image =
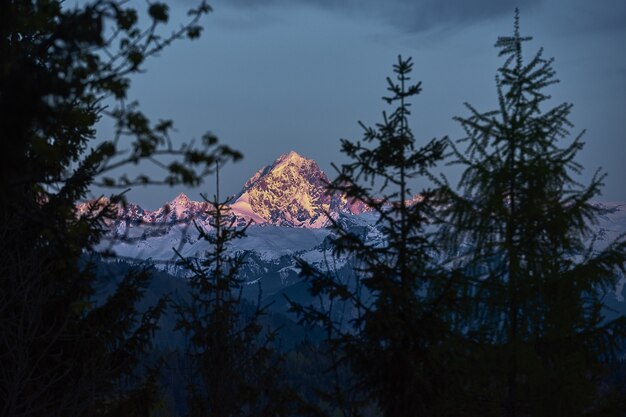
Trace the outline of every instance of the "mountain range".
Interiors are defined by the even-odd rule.
[[[280,156],[271,164],[259,170],[244,184],[242,191],[229,201],[230,214],[235,217],[238,224],[252,223],[258,225],[269,225],[287,227],[312,228],[323,228],[329,224],[329,215],[336,219],[340,214],[357,215],[368,210],[361,202],[350,202],[345,196],[335,193],[330,195],[326,190],[326,186],[330,181],[326,175],[313,160],[305,158],[292,150]],[[182,193],[155,211],[146,210],[133,203],[118,206],[118,223],[154,225],[172,225],[178,223],[188,223],[193,220],[203,223],[207,223],[210,204],[204,201],[192,201]],[[78,213],[82,214],[92,209],[94,200],[78,204]],[[104,197],[99,202],[107,202]]]
[[[292,151],[281,155],[271,164],[259,170],[245,184],[240,192],[228,202],[232,219],[238,225],[250,224],[244,238],[232,242],[230,249],[233,253],[244,254],[246,261],[241,273],[252,297],[260,286],[266,297],[275,298],[275,308],[282,309],[285,303],[282,295],[287,294],[292,298],[304,295],[296,259],[302,259],[321,269],[332,269],[338,277],[349,278],[352,274],[350,260],[337,258],[333,255],[328,216],[340,222],[348,229],[371,241],[385,239],[377,225],[377,214],[368,210],[364,205],[349,201],[344,195],[326,193],[328,178],[315,162]],[[210,203],[193,201],[181,193],[175,198],[155,211],[145,210],[136,204],[117,205],[118,217],[111,225],[111,234],[99,244],[97,249],[106,250],[121,258],[137,262],[150,261],[160,269],[173,275],[185,275],[176,264],[177,256],[202,257],[209,247],[207,242],[201,239],[193,224],[208,228]],[[597,225],[597,244],[601,246],[626,232],[626,203],[597,202],[608,209]],[[79,215],[93,209],[94,201],[78,205]],[[615,301],[621,301],[625,282],[623,278],[615,292]]]

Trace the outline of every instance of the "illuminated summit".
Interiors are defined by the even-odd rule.
[[[257,223],[268,223],[281,226],[308,227],[316,228],[325,226],[328,220],[326,214],[331,206],[331,197],[324,191],[329,179],[313,160],[305,158],[295,152],[291,151],[280,156],[271,164],[258,171],[251,179],[247,181],[241,193],[232,204],[233,213],[240,216],[249,218]]]
[[[366,211],[361,204],[351,203],[342,195],[327,193],[326,189],[329,179],[314,160],[302,156],[293,150],[281,155],[271,164],[261,169],[246,182],[241,192],[230,201],[231,213],[237,218],[240,225],[250,222],[260,225],[265,224],[280,226],[306,228],[322,228],[329,224],[328,214],[335,219],[341,214],[358,214]],[[207,223],[210,204],[206,202],[191,201],[185,194],[181,194],[155,211],[144,210],[136,205],[132,205],[133,211],[123,210],[124,216],[120,216],[119,220],[135,223],[170,224],[198,221]],[[77,207],[80,214],[89,209],[89,203],[84,203]]]

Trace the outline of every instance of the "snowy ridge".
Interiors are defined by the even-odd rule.
[[[306,260],[321,269],[330,269],[350,276],[351,266],[347,259],[339,259],[333,255],[331,230],[327,229],[329,215],[347,229],[362,236],[375,245],[384,245],[385,238],[377,226],[378,214],[361,203],[348,201],[345,195],[331,195],[326,192],[327,177],[313,160],[302,157],[294,151],[280,156],[275,162],[261,169],[247,181],[243,189],[229,204],[231,218],[239,226],[251,224],[247,231],[247,236],[232,243],[229,248],[231,252],[245,254],[246,260],[242,278],[249,283],[262,283],[264,290],[271,294],[300,281],[296,258]],[[160,268],[176,274],[178,257],[174,249],[184,257],[203,258],[209,248],[208,243],[200,239],[194,223],[209,230],[209,203],[193,201],[182,193],[162,207],[153,211],[145,210],[136,204],[118,204],[113,207],[113,219],[107,225],[112,231],[96,249],[112,251],[116,256],[136,260],[151,260]],[[612,202],[596,202],[606,211],[593,226],[596,233],[595,246],[602,248],[626,232],[626,203]],[[77,216],[92,215],[110,203],[105,197],[77,205]],[[615,292],[616,300],[621,301],[626,282],[623,276]],[[417,196],[406,201],[409,205],[419,202],[422,197]]]
[[[359,214],[369,210],[361,203],[348,201],[345,196],[328,194],[325,187],[330,180],[314,161],[291,151],[280,156],[271,164],[261,169],[246,182],[242,190],[229,204],[230,213],[239,225],[250,224],[310,228],[323,228],[329,224],[328,215],[336,219],[341,214]],[[172,225],[196,221],[208,225],[208,211],[211,206],[208,202],[192,201],[182,193],[155,211],[145,210],[135,204],[118,205],[116,223]],[[94,207],[101,207],[108,204],[108,199],[102,197],[98,200],[81,203],[77,207],[78,216],[94,211]]]

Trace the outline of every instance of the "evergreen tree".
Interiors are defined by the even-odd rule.
[[[218,156],[238,156],[227,148],[215,146],[215,139],[208,135],[201,147],[171,145],[171,121],[152,124],[137,106],[126,101],[131,75],[140,72],[143,61],[183,36],[199,36],[198,19],[210,10],[204,2],[191,12],[190,22],[171,34],[161,34],[168,17],[167,5],[150,2],[147,13],[148,27],[139,26],[137,11],[125,6],[126,1],[104,0],[70,8],[58,0],[16,1],[0,1],[0,246],[0,411],[3,416],[50,416],[147,415],[156,394],[153,374],[144,379],[138,366],[149,344],[164,302],[140,314],[135,307],[150,277],[146,270],[129,273],[110,297],[98,303],[95,265],[85,258],[107,230],[104,222],[117,216],[116,204],[124,202],[121,195],[97,202],[82,216],[74,208],[94,184],[125,188],[139,183],[197,184]],[[163,179],[144,176],[112,178],[113,171],[146,160],[158,161],[164,156],[167,163]],[[116,126],[114,137],[95,143],[95,124],[104,117]]]
[[[200,238],[209,244],[209,248],[201,258],[183,257],[179,254],[180,262],[190,274],[189,285],[191,300],[187,303],[178,303],[176,307],[179,317],[177,326],[187,337],[186,356],[189,368],[189,376],[187,404],[189,417],[213,416],[218,417],[260,416],[275,416],[286,415],[288,403],[287,392],[279,386],[278,376],[280,371],[277,354],[271,345],[276,333],[264,328],[260,321],[265,312],[261,305],[261,293],[259,287],[259,299],[256,305],[244,300],[242,296],[244,281],[237,275],[245,259],[242,254],[232,254],[229,247],[233,241],[245,236],[245,228],[237,228],[235,216],[229,215],[228,202],[219,200],[219,174],[217,180],[217,194],[210,202],[208,227],[195,222]]]
[[[498,108],[484,113],[469,105],[470,116],[455,118],[465,130],[464,146],[452,144],[455,163],[465,168],[459,183],[460,195],[449,190],[441,205],[447,222],[441,229],[440,240],[446,243],[456,265],[468,277],[472,309],[468,315],[466,336],[473,352],[467,365],[475,364],[467,386],[478,388],[473,401],[481,415],[532,416],[622,415],[623,400],[613,403],[611,395],[602,390],[603,364],[618,353],[626,335],[626,322],[623,317],[609,323],[602,317],[603,297],[615,288],[618,272],[626,267],[626,244],[623,237],[603,248],[594,246],[593,226],[602,209],[590,201],[599,195],[604,175],[597,173],[586,187],[574,179],[583,169],[576,160],[577,152],[582,149],[581,134],[568,141],[571,124],[568,119],[572,105],[567,103],[549,107],[548,89],[557,82],[552,59],[545,59],[541,49],[529,60],[525,59],[522,46],[532,38],[520,36],[519,17],[516,13],[513,35],[498,38],[496,45],[504,61],[496,76]]]
[[[423,190],[416,197],[411,190],[411,182],[418,177],[427,177],[429,169],[442,159],[445,149],[445,139],[434,139],[419,147],[409,126],[410,106],[408,100],[421,92],[421,83],[410,84],[410,75],[413,65],[410,59],[399,58],[393,69],[397,80],[387,79],[390,96],[385,101],[396,106],[391,114],[383,113],[383,121],[374,128],[362,125],[365,132],[362,142],[342,141],[342,151],[354,161],[342,165],[338,177],[328,186],[329,192],[342,194],[349,200],[361,202],[377,216],[376,228],[383,240],[353,233],[340,220],[333,223],[335,256],[350,259],[354,262],[355,282],[340,281],[331,273],[314,269],[302,261],[303,273],[309,281],[313,296],[322,296],[327,305],[346,305],[349,316],[347,323],[319,305],[293,306],[306,322],[320,324],[327,328],[336,370],[347,363],[355,379],[354,387],[364,401],[352,403],[340,398],[336,405],[348,415],[360,415],[372,404],[386,416],[441,416],[455,413],[448,397],[454,383],[449,364],[454,359],[447,348],[454,337],[452,322],[456,307],[455,278],[436,266],[437,249],[427,228],[433,216],[432,190]],[[344,394],[352,387],[336,386],[336,393]],[[339,383],[348,384],[350,379],[344,379]]]

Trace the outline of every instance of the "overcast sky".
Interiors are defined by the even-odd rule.
[[[552,89],[554,105],[565,101],[575,103],[571,117],[575,132],[586,129],[586,146],[579,156],[589,176],[600,166],[608,173],[602,200],[626,200],[626,1],[620,0],[360,0],[213,0],[214,12],[204,19],[205,31],[199,41],[178,43],[147,64],[145,73],[135,79],[131,92],[151,118],[174,118],[180,140],[201,136],[207,129],[217,134],[221,141],[243,152],[245,160],[223,170],[222,186],[226,193],[235,194],[255,171],[291,149],[317,161],[332,179],[331,163],[345,161],[339,150],[339,138],[359,139],[362,132],[357,123],[376,124],[385,105],[379,98],[385,94],[385,81],[398,54],[415,59],[414,79],[423,81],[423,92],[414,102],[411,124],[418,141],[444,136],[460,138],[463,133],[451,117],[468,115],[462,103],[467,102],[484,111],[496,107],[494,75],[501,62],[493,45],[498,36],[512,33],[514,8],[520,6],[522,34],[535,37],[526,47],[529,53],[543,46],[547,56],[553,56],[560,84]],[[152,210],[182,191],[197,200],[200,192],[213,193],[213,182],[200,189],[135,189],[128,198]],[[182,16],[184,1],[172,2],[174,22]]]

